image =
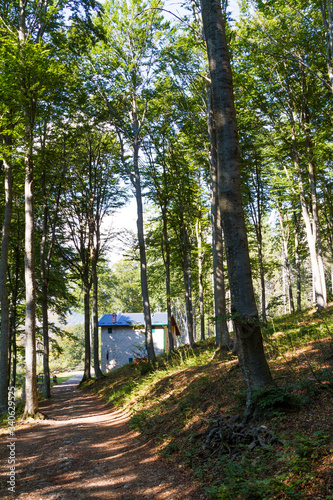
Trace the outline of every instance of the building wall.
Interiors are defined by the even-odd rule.
[[[119,327],[112,326],[112,333],[108,333],[108,327],[102,327],[101,334],[101,367],[102,371],[106,372],[130,362],[130,359],[135,360],[133,359],[139,355],[146,355],[145,344],[145,336],[142,330],[136,329],[133,327]],[[164,330],[162,326],[153,328],[153,337],[155,354],[159,354],[163,353],[165,349]]]

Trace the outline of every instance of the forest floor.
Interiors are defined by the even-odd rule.
[[[15,497],[8,492],[9,467],[8,463],[10,436],[6,435],[6,430],[1,429],[0,436],[2,443],[0,447],[1,481],[0,497],[6,499],[15,498],[27,500],[70,500],[74,499],[85,500],[93,499],[138,500],[151,498],[155,499],[194,500],[207,498],[197,483],[183,467],[174,467],[159,457],[154,446],[139,439],[139,433],[129,429],[129,415],[106,404],[96,395],[84,393],[76,387],[83,375],[78,375],[53,388],[51,399],[41,403],[40,411],[46,416],[46,420],[19,422],[15,430],[16,478]]]
[[[86,383],[87,390],[93,391],[119,409],[127,409],[131,414],[130,427],[140,432],[143,440],[156,443],[161,456],[173,465],[185,467],[201,485],[210,500],[260,500],[292,499],[333,500],[333,303],[319,314],[313,309],[274,319],[262,327],[266,354],[276,386],[253,394],[258,412],[257,417],[245,425],[242,420],[246,399],[245,385],[237,358],[229,353],[218,353],[213,338],[199,343],[192,348],[184,347],[177,350],[172,357],[158,356],[157,367],[153,369],[143,361],[123,366],[109,373],[105,379]]]

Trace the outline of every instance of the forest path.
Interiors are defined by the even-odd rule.
[[[82,375],[78,375],[53,388],[51,399],[40,404],[40,411],[47,416],[46,420],[20,424],[15,433],[16,471],[16,498],[30,500],[73,500],[107,499],[124,500],[162,499],[175,500],[197,500],[208,498],[188,474],[181,469],[174,468],[160,459],[152,445],[139,439],[139,434],[129,430],[129,416],[120,411],[116,411],[95,395],[76,389]],[[7,463],[9,452],[6,446],[7,435],[2,435],[0,450],[2,476],[0,498],[13,498],[8,491],[9,467]]]

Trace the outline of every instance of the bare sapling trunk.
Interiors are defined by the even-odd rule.
[[[0,264],[0,291],[1,313],[1,331],[0,354],[0,413],[7,413],[8,405],[8,395],[9,375],[8,362],[10,322],[9,321],[9,303],[7,285],[7,272],[8,264],[9,242],[10,228],[12,212],[12,175],[10,163],[3,157],[4,175],[5,206],[2,229],[1,253]]]
[[[263,343],[253,288],[245,221],[241,197],[239,145],[233,91],[233,86],[229,53],[225,33],[224,21],[219,0],[201,0],[203,23],[207,47],[212,88],[212,103],[216,133],[218,176],[219,196],[224,234],[231,298],[231,312],[233,316],[234,329],[238,344],[238,357],[247,387],[248,397],[248,409],[251,405],[251,396],[253,391],[267,385],[272,385],[273,381],[264,352]]]

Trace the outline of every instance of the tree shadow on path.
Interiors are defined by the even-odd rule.
[[[82,376],[78,375],[60,385],[53,388],[52,398],[42,403],[39,410],[48,418],[43,421],[25,423],[16,430],[16,498],[28,500],[51,499],[55,500],[88,499],[104,499],[135,500],[148,499],[199,500],[208,498],[188,474],[160,460],[151,444],[140,441],[138,433],[129,430],[129,417],[123,412],[114,410],[95,395],[85,393],[76,387]],[[0,498],[13,498],[8,491],[9,468],[7,461],[9,452],[5,442],[8,436],[1,436],[3,443],[0,450],[2,479],[1,480]]]

